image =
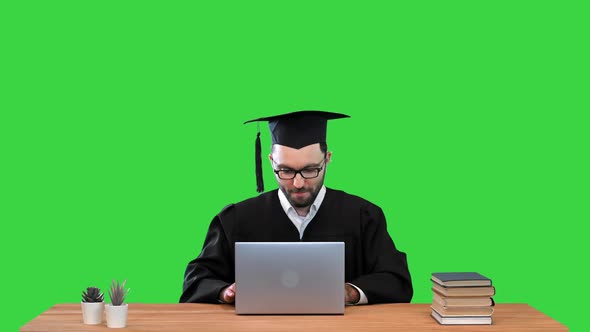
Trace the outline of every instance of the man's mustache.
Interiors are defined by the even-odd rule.
[[[291,193],[300,193],[309,192],[309,190],[307,189],[301,188],[303,189],[296,189],[288,191]]]

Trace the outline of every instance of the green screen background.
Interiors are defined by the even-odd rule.
[[[3,302],[2,330],[16,330],[55,303],[79,302],[82,289],[93,284],[106,290],[112,279],[128,280],[130,303],[177,303],[187,262],[199,254],[210,219],[226,205],[256,195],[253,158],[256,124],[242,125],[247,119],[304,109],[318,109],[350,114],[352,118],[330,122],[327,140],[334,157],[326,178],[327,186],[359,195],[381,206],[388,219],[388,228],[398,248],[407,253],[415,290],[414,303],[431,302],[430,273],[444,271],[477,271],[493,279],[498,303],[527,303],[575,330],[585,330],[587,242],[589,188],[588,127],[588,6],[583,2],[498,1],[381,3],[377,2],[290,2],[193,4],[173,2],[57,2],[0,3],[0,96],[0,202]],[[268,164],[264,163],[266,190],[277,188]],[[270,141],[266,127],[261,125],[264,156],[269,153]]]

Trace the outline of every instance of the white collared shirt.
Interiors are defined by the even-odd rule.
[[[284,211],[288,217],[299,231],[300,239],[302,238],[304,233],[305,229],[309,223],[315,216],[321,205],[324,199],[326,192],[326,187],[323,185],[311,206],[309,211],[306,216],[299,216],[296,211],[289,202],[282,190],[278,189],[278,194],[281,205]],[[362,290],[356,286],[350,283],[347,283],[359,291],[360,297],[359,301],[355,304],[367,304],[368,300],[366,296]]]
[[[317,196],[312,204],[308,213],[306,216],[299,216],[296,211],[289,202],[282,190],[278,189],[278,194],[281,205],[283,209],[289,218],[298,230],[300,235],[300,239],[302,238],[306,227],[309,223],[315,216],[325,196],[326,190],[325,186],[322,186]]]

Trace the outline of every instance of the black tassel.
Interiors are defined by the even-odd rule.
[[[264,191],[264,187],[262,171],[261,145],[260,138],[260,131],[259,133],[258,131],[257,136],[255,143],[255,162],[256,176],[257,188],[257,192],[260,193]]]

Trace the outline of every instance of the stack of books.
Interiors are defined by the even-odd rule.
[[[450,273],[432,273],[433,291],[432,316],[439,324],[446,325],[488,325],[492,324],[492,316],[494,309],[494,301],[492,297],[495,295],[495,289],[490,279],[476,272],[454,272]]]

